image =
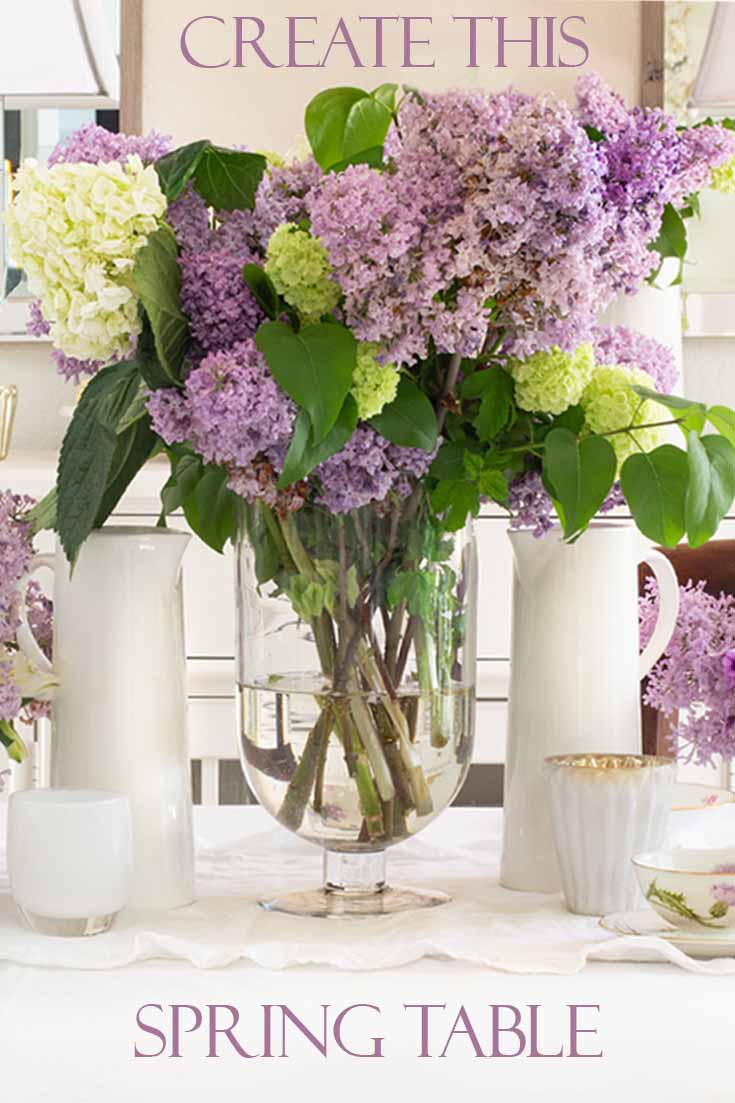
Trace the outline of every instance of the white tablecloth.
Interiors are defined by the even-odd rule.
[[[25,1102],[76,1103],[159,1099],[201,1100],[205,1092],[220,1092],[225,1099],[259,1090],[267,1100],[303,1099],[349,1094],[350,1100],[375,1100],[377,1093],[441,1100],[462,1079],[470,1097],[572,1099],[642,1098],[630,1086],[656,1076],[655,1095],[668,1100],[733,1100],[730,1066],[733,978],[693,974],[667,964],[590,964],[578,974],[569,969],[569,933],[542,953],[526,944],[523,968],[513,975],[482,967],[498,950],[483,944],[481,922],[493,891],[487,875],[497,848],[498,812],[451,810],[420,839],[391,855],[394,879],[441,883],[460,895],[456,918],[476,915],[472,936],[482,952],[467,961],[467,928],[456,927],[457,961],[422,958],[438,949],[431,939],[421,939],[412,964],[397,968],[392,962],[406,960],[404,931],[393,933],[393,958],[384,951],[383,967],[357,973],[319,965],[275,971],[252,964],[255,959],[274,967],[313,960],[313,940],[331,939],[334,960],[360,967],[372,949],[355,950],[354,938],[338,924],[311,921],[324,934],[310,934],[299,919],[259,914],[252,906],[252,854],[270,848],[257,879],[269,874],[268,890],[287,880],[302,885],[319,880],[319,854],[271,831],[260,809],[198,809],[196,818],[203,899],[222,900],[225,888],[236,894],[219,916],[225,953],[221,961],[201,961],[207,966],[233,961],[227,968],[192,969],[192,929],[164,945],[150,921],[132,958],[163,954],[189,960],[137,960],[121,969],[122,958],[71,970],[0,962],[0,1097]],[[135,1058],[134,1046],[156,1048],[157,1039],[136,1027],[136,1009],[150,1003],[161,1005],[165,1017],[171,1004],[237,1006],[258,1053],[256,1022],[262,1003],[286,1004],[312,1025],[321,1020],[323,1004],[333,1013],[352,1003],[373,1004],[380,1011],[366,1012],[365,1032],[386,1037],[383,1060],[364,1060],[332,1049],[326,1062],[306,1041],[286,1059],[245,1060],[225,1045],[219,1058],[209,1059],[202,1031],[183,1036],[182,1058]],[[466,1035],[455,1035],[443,1061],[438,1056],[462,1005],[487,1036],[488,1004],[540,1005],[546,1050],[561,1046],[571,1004],[599,1004],[599,1034],[591,1037],[592,1049],[602,1046],[604,1057],[591,1059],[477,1060]],[[50,940],[28,940],[0,895],[0,958],[8,957],[8,938],[23,938],[14,946],[37,947],[25,960],[42,960]],[[404,1010],[404,1004],[437,1003],[431,1060],[419,1058],[418,1012]],[[609,954],[626,940],[609,939],[589,921],[593,955]],[[493,963],[507,969],[509,935],[524,925],[517,912],[508,914],[505,961]],[[547,929],[564,915],[557,901],[545,900]],[[570,976],[528,973],[529,948],[538,968]],[[129,953],[123,920],[112,940]],[[104,939],[86,941],[80,948],[98,955]],[[440,952],[451,957],[451,934],[443,930]],[[464,854],[465,868],[457,874],[457,853]],[[206,946],[212,917],[205,907]],[[444,908],[420,919],[435,923]],[[475,870],[475,888],[467,888],[471,868]],[[247,942],[249,953],[231,952]],[[252,836],[265,832],[254,849]],[[430,853],[431,873],[423,869]]]

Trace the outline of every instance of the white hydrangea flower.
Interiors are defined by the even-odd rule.
[[[139,156],[131,156],[126,163],[63,163],[48,167],[31,160],[24,162],[15,179],[16,197],[6,215],[11,253],[26,272],[30,292],[40,300],[42,315],[49,323],[51,340],[65,355],[87,361],[107,361],[124,357],[130,352],[133,338],[140,332],[138,301],[132,285],[132,272],[137,254],[160,224],[167,206],[154,166],[144,166]]]

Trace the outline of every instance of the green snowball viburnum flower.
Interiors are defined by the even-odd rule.
[[[711,189],[724,194],[735,195],[735,158],[733,158],[713,170],[710,179],[710,187]]]
[[[592,378],[594,367],[594,352],[591,344],[582,344],[572,353],[568,353],[555,346],[547,350],[540,350],[524,361],[511,362],[510,371],[515,383],[515,396],[519,407],[529,412],[557,415],[579,403],[585,388]]]
[[[616,452],[619,469],[628,457],[637,452],[650,452],[665,442],[665,431],[661,428],[634,428],[638,426],[646,426],[666,420],[666,409],[651,399],[643,399],[631,388],[636,385],[651,388],[651,377],[641,370],[624,368],[619,366],[598,366],[582,396],[581,404],[584,411],[586,427],[595,434],[615,434],[608,437]],[[632,426],[630,432],[614,432]]]
[[[356,401],[359,420],[366,420],[379,414],[386,405],[393,401],[396,396],[399,379],[399,369],[393,364],[381,364],[376,357],[379,346],[375,343],[367,342],[358,344],[357,357],[353,378],[352,394]]]
[[[284,223],[275,230],[268,243],[265,270],[280,295],[307,321],[316,321],[323,315],[331,312],[338,303],[340,296],[339,286],[332,278],[332,270],[326,249],[320,240],[294,223]]]

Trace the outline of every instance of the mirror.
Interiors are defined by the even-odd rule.
[[[29,157],[44,163],[55,146],[85,123],[96,123],[112,131],[119,130],[119,109],[120,0],[78,0],[35,0],[31,6],[37,18],[45,13],[37,11],[40,2],[49,18],[57,21],[54,26],[66,49],[56,51],[56,57],[75,58],[75,64],[54,77],[54,84],[63,91],[51,94],[44,86],[45,66],[37,51],[38,37],[27,38],[27,29],[18,26],[15,11],[0,15],[0,35],[4,35],[3,23],[8,20],[14,24],[7,32],[21,45],[25,40],[34,42],[27,63],[13,53],[13,69],[4,88],[4,75],[8,70],[0,65],[0,211],[12,201],[12,178],[21,162]],[[0,224],[0,337],[24,336],[30,298],[22,271],[10,253]],[[58,41],[49,36],[49,50],[58,45]]]

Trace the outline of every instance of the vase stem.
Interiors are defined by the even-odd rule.
[[[345,852],[324,850],[324,881],[325,891],[329,894],[346,894],[358,896],[369,896],[382,893],[386,887],[386,851],[366,852]]]

